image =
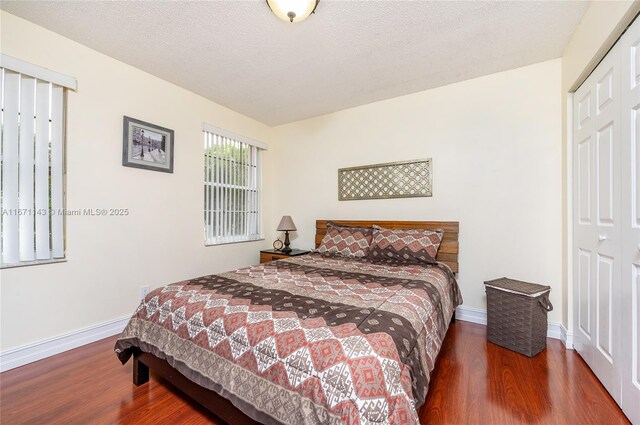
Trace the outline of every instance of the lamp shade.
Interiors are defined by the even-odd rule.
[[[307,18],[316,8],[318,0],[267,0],[267,3],[275,15],[281,19],[292,23],[301,21]]]
[[[291,217],[292,216],[283,216],[277,228],[277,231],[296,231],[297,229]]]

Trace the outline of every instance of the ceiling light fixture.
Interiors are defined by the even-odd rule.
[[[269,7],[274,14],[281,19],[292,23],[301,21],[307,18],[310,14],[314,13],[319,1],[320,0],[266,0]]]

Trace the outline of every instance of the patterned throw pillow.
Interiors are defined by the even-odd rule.
[[[409,263],[422,263],[435,264],[438,250],[444,234],[443,230],[411,229],[385,229],[374,225],[374,233],[368,257],[374,259],[389,259]]]
[[[363,257],[367,256],[372,239],[373,232],[373,228],[369,227],[355,227],[337,226],[331,223],[327,223],[327,232],[316,252],[321,253],[325,253],[340,254],[344,256],[355,257]]]

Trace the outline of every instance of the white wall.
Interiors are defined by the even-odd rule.
[[[258,252],[266,242],[255,242],[205,248],[203,241],[203,174],[201,125],[205,122],[269,143],[272,130],[266,126],[185,90],[5,12],[0,12],[2,53],[76,77],[79,90],[68,94],[67,145],[67,205],[68,209],[95,208],[130,208],[129,217],[68,217],[66,230],[67,262],[2,270],[0,289],[1,351],[90,326],[131,314],[137,304],[140,285],[156,286],[179,280],[248,265],[258,261]],[[175,130],[175,158],[173,175],[121,166],[123,114]],[[269,174],[271,152],[266,152],[264,164]]]
[[[315,219],[459,220],[460,224],[460,282],[466,306],[485,309],[483,280],[506,276],[553,286],[551,299],[556,308],[549,316],[551,322],[560,322],[562,316],[561,135],[561,61],[557,59],[542,63],[277,127],[272,153],[274,160],[273,169],[281,170],[271,183],[278,188],[276,202],[269,205],[271,217],[290,213],[298,227],[293,245],[300,248],[313,248]],[[426,157],[433,157],[434,196],[430,198],[354,201],[337,201],[337,168]]]

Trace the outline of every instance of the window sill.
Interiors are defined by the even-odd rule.
[[[41,260],[27,261],[18,263],[8,264],[1,264],[0,269],[6,269],[24,267],[41,265],[46,264],[64,263],[68,261],[65,257],[60,259]]]
[[[216,246],[233,244],[244,243],[256,242],[263,241],[266,239],[264,238],[260,238],[258,239],[254,239],[238,241],[223,242],[213,243],[206,243],[205,241],[205,247],[211,247]]]

